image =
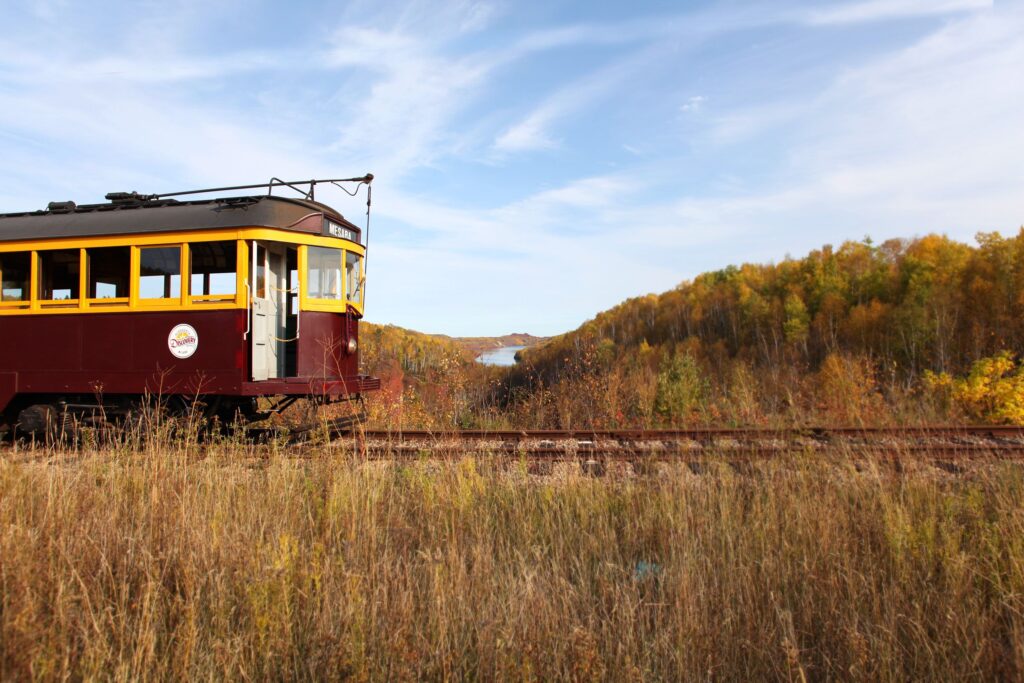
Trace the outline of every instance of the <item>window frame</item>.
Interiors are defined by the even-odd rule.
[[[2,299],[3,275],[3,267],[0,263],[0,310],[9,310],[18,311],[31,309],[33,298],[33,289],[35,266],[35,252],[31,250],[25,249],[14,251],[5,251],[4,254],[24,254],[28,256],[29,276],[28,281],[22,293],[29,296],[20,300],[14,300],[6,301]]]
[[[356,305],[361,313],[363,306],[363,302],[365,294],[365,254],[360,254],[355,251],[344,249],[345,279],[345,303],[351,305]],[[348,288],[349,281],[347,269],[348,257],[349,254],[356,256],[358,265],[358,274],[357,281],[359,284],[359,299],[350,299]]]
[[[186,255],[185,242],[133,246],[132,281],[131,285],[133,293],[132,304],[143,307],[150,306],[160,308],[185,306],[188,299],[184,273],[188,272],[188,259]],[[142,251],[146,249],[158,249],[179,248],[179,258],[179,290],[176,296],[154,298],[141,296],[141,269]]]
[[[65,309],[78,310],[82,308],[85,300],[83,296],[86,277],[84,270],[85,260],[85,247],[78,248],[58,246],[50,249],[33,250],[32,308],[47,309]],[[41,277],[43,273],[42,264],[43,254],[59,251],[78,252],[78,297],[60,300],[50,299],[44,299],[41,295],[42,282]]]
[[[187,283],[187,296],[189,304],[204,308],[214,304],[226,304],[238,302],[240,295],[244,298],[244,280],[240,276],[243,270],[240,266],[245,262],[242,250],[242,240],[236,239],[212,239],[210,240],[195,240],[184,244],[184,249],[188,252],[187,257]],[[233,243],[235,247],[235,291],[231,294],[220,294],[198,295],[192,293],[192,279],[194,275],[192,271],[192,249],[193,245],[211,243]]]
[[[360,278],[364,277],[365,249],[361,248],[349,248],[356,243],[339,240],[337,245],[300,244],[298,251],[298,265],[300,280],[300,311],[345,313],[350,307],[361,316],[363,312],[363,301],[361,296],[359,301],[348,301],[347,292],[347,278],[345,274],[345,263],[346,253],[350,252],[356,254],[360,259]],[[342,291],[340,299],[321,299],[308,296],[309,289],[308,274],[308,250],[309,246],[329,246],[342,250],[342,259],[341,263],[342,271],[341,285]]]
[[[82,279],[85,295],[83,308],[92,308],[109,309],[126,308],[131,306],[131,293],[134,286],[134,277],[132,267],[132,249],[130,245],[101,245],[103,246],[86,247],[82,248],[83,256],[82,265],[84,275]],[[89,270],[91,265],[89,251],[107,248],[129,248],[128,295],[124,297],[96,298],[90,296],[89,284],[90,276]]]
[[[171,230],[161,233],[127,233],[118,235],[0,241],[0,253],[25,253],[30,255],[29,299],[25,301],[0,302],[0,317],[37,314],[56,315],[83,313],[119,313],[178,310],[245,310],[251,305],[252,293],[249,286],[252,257],[251,244],[255,241],[283,243],[296,248],[299,274],[298,307],[299,311],[315,311],[344,312],[349,309],[362,313],[362,302],[348,302],[343,266],[342,297],[340,301],[307,299],[306,250],[309,246],[330,247],[357,254],[361,259],[361,277],[365,278],[366,249],[360,244],[339,238],[257,226],[239,228],[199,230]],[[190,246],[199,242],[234,241],[236,245],[236,294],[233,300],[227,295],[216,295],[217,301],[192,300],[191,290]],[[102,247],[128,247],[131,251],[131,270],[128,306],[118,299],[93,299],[88,296],[88,250]],[[138,284],[141,248],[182,246],[182,277],[181,296],[169,299],[140,299]],[[78,299],[75,307],[70,300],[47,302],[39,298],[41,252],[76,248],[81,255],[79,292],[86,294]]]
[[[332,311],[339,310],[343,311],[346,299],[345,282],[345,251],[343,247],[312,245],[307,245],[299,251],[305,251],[305,259],[300,256],[300,260],[305,262],[300,264],[300,289],[306,293],[305,300],[309,306],[321,307]],[[339,254],[339,279],[338,286],[339,292],[337,298],[324,298],[309,296],[308,293],[312,291],[309,283],[310,275],[308,268],[309,262],[309,247],[336,250]]]

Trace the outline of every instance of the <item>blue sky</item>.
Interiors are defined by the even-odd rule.
[[[282,2],[4,0],[0,16],[0,212],[39,208],[51,200],[99,201],[108,190],[163,191],[286,178],[376,174],[368,279],[367,318],[427,331],[461,335],[563,332],[628,297],[666,290],[701,272],[734,263],[775,261],[845,239],[904,237],[935,231],[969,241],[978,230],[1015,233],[1024,222],[1024,13],[1022,3],[979,0],[856,0],[829,2],[399,2]],[[320,196],[360,224],[362,204],[326,190]]]

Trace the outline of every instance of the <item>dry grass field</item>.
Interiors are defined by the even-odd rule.
[[[585,477],[567,465],[544,477],[530,474],[519,464],[493,469],[485,459],[404,463],[361,462],[339,449],[305,458],[231,444],[203,448],[170,445],[67,453],[25,450],[0,452],[0,679],[681,680],[908,680],[1019,679],[1024,673],[1024,473],[1016,464],[987,463],[955,475],[930,466],[895,469],[848,452],[827,461],[798,456],[738,469],[714,461],[697,474],[685,466],[665,466],[653,475]]]

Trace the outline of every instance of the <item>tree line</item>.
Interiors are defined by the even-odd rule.
[[[665,293],[631,299],[595,317],[578,329],[524,354],[531,369],[553,377],[586,345],[614,344],[617,354],[643,346],[675,345],[689,341],[707,352],[745,360],[761,366],[798,362],[814,369],[832,353],[853,354],[892,367],[906,380],[918,380],[924,371],[963,373],[975,360],[1007,350],[1020,354],[1024,333],[1024,230],[1009,239],[997,233],[979,233],[976,247],[936,234],[908,240],[896,239],[877,245],[870,240],[843,243],[837,250],[828,245],[799,259],[788,258],[778,264],[733,266],[701,275]]]

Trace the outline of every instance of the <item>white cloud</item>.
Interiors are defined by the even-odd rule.
[[[707,100],[705,96],[698,95],[689,97],[685,103],[679,108],[683,112],[695,112],[699,111]]]
[[[550,137],[546,130],[547,126],[562,113],[557,106],[545,106],[531,113],[527,118],[504,131],[494,142],[495,149],[501,152],[517,152],[557,148],[557,143]]]
[[[623,196],[633,193],[640,189],[640,185],[635,178],[622,176],[606,176],[588,177],[573,181],[559,188],[539,192],[529,199],[533,202],[537,202],[553,206],[567,206],[576,208],[593,209],[610,206],[621,200]]]
[[[789,120],[799,133],[788,133],[789,151],[768,183],[739,183],[726,193],[682,196],[669,180],[680,159],[661,159],[662,168],[581,179],[487,212],[455,212],[443,221],[460,229],[449,234],[452,243],[438,249],[500,249],[516,257],[518,290],[500,281],[487,287],[496,300],[510,303],[501,312],[507,317],[527,297],[533,329],[544,330],[553,305],[594,312],[632,295],[663,290],[702,271],[744,261],[762,262],[868,234],[880,239],[938,231],[968,241],[978,230],[1014,231],[1024,220],[1020,188],[1024,186],[1024,131],[1017,122],[1024,107],[1024,82],[1009,77],[1024,65],[1024,13],[1004,10],[958,19],[904,49],[872,59],[838,73],[823,92],[775,106],[775,124]],[[547,284],[542,300],[529,296],[534,277]],[[760,130],[749,130],[750,150],[758,150]],[[478,323],[502,327],[487,314]]]
[[[33,0],[29,3],[30,9],[35,16],[45,20],[51,20],[57,17],[66,10],[67,4],[67,0]]]
[[[396,177],[413,169],[431,164],[447,144],[453,144],[446,129],[449,122],[475,95],[488,68],[472,59],[452,59],[441,56],[430,44],[407,35],[361,29],[341,31],[336,39],[338,46],[331,54],[332,64],[361,66],[372,78],[365,94],[345,97],[357,103],[338,125],[338,139],[331,149],[364,165],[371,162],[384,173]]]
[[[787,155],[778,160],[770,182],[743,183],[726,193],[679,198],[656,204],[621,209],[618,219],[635,225],[623,239],[656,253],[679,253],[698,244],[718,245],[718,260],[705,262],[687,274],[745,260],[762,261],[871,233],[877,239],[936,231],[967,241],[981,230],[1015,231],[1024,221],[1021,189],[1024,185],[1024,131],[1019,124],[1019,112],[1024,110],[1024,80],[1013,77],[1024,69],[1024,9],[1004,9],[956,20],[904,49],[871,60],[841,72],[823,92],[777,106],[774,125],[786,120],[797,133],[786,133]],[[764,104],[728,114],[732,119],[764,123]],[[762,150],[764,128],[745,130],[744,149]],[[734,145],[736,141],[713,128],[713,143]],[[612,223],[617,218],[609,211],[604,218]]]
[[[465,147],[464,140],[471,132],[456,133],[450,125],[457,116],[486,92],[491,78],[502,69],[539,52],[572,46],[611,45],[634,42],[665,33],[674,22],[643,19],[619,25],[580,25],[533,31],[507,45],[500,44],[454,58],[448,55],[448,46],[455,37],[453,26],[463,31],[467,25],[463,18],[473,16],[468,25],[477,27],[498,13],[491,6],[457,4],[440,12],[431,12],[429,19],[419,12],[408,14],[392,29],[349,27],[337,32],[327,60],[333,67],[357,67],[375,75],[367,96],[357,108],[353,118],[348,118],[335,149],[356,158],[373,157],[375,165],[397,176],[415,168],[433,164],[439,156]],[[586,75],[579,80],[561,88],[523,118],[494,136],[492,150],[502,153],[558,148],[559,142],[548,130],[554,123],[605,96],[651,57],[646,49],[636,56]]]
[[[409,195],[401,192],[390,194],[386,205],[380,207],[379,214],[398,221],[419,231],[433,247],[462,251],[502,249],[512,253],[534,254],[557,253],[559,249],[570,247],[581,230],[599,235],[606,227],[598,215],[641,190],[643,186],[630,176],[592,176],[572,181],[558,187],[539,191],[517,200],[489,209],[463,209],[435,199]],[[577,229],[569,236],[566,229],[570,221],[578,221]]]
[[[948,212],[950,200],[967,195],[974,198],[963,205],[960,220],[969,220],[968,214],[982,215],[985,209],[977,199],[987,196],[990,202],[1019,205],[1019,189],[1024,173],[1020,160],[1024,154],[1024,133],[1019,124],[1019,112],[1024,109],[1024,79],[1007,76],[1024,71],[1024,11],[1015,9],[977,15],[949,25],[907,49],[845,73],[819,100],[813,114],[820,124],[812,146],[805,147],[795,158],[804,167],[823,169],[833,191],[882,203],[889,197],[906,206],[908,201],[925,210],[930,202]]]
[[[920,16],[924,16],[976,11],[992,8],[992,0],[867,0],[863,2],[836,5],[828,8],[811,12],[808,17],[809,23],[822,25],[870,22],[888,19]]]
[[[493,147],[499,153],[523,152],[555,148],[560,144],[549,131],[557,122],[581,111],[608,97],[621,88],[628,79],[646,68],[663,54],[664,46],[656,44],[645,48],[625,59],[616,59],[609,65],[591,72],[574,82],[557,90],[520,121],[505,129],[495,140]]]
[[[408,247],[404,238],[382,237],[373,249],[374,259],[388,262],[388,270],[402,272],[402,277],[379,282],[372,304],[376,320],[399,320],[417,329],[462,334],[510,329],[520,323],[547,335],[565,330],[567,310],[577,325],[595,312],[616,304],[625,296],[670,287],[678,281],[679,271],[665,264],[654,263],[629,237],[636,228],[633,215],[623,222],[624,205],[644,189],[643,184],[627,176],[594,176],[549,189],[489,210],[462,209],[429,199],[391,195],[381,214],[406,225],[415,226],[423,241]],[[436,301],[456,302],[473,313],[440,323],[436,317]],[[422,287],[408,288],[408,282],[424,283]]]
[[[371,317],[430,330],[484,334],[521,326],[540,333],[557,332],[628,296],[667,289],[686,277],[736,261],[772,259],[845,237],[904,235],[936,229],[967,238],[977,229],[1012,229],[1022,221],[1024,85],[1024,22],[1020,11],[973,2],[895,0],[832,6],[813,15],[815,22],[835,26],[904,16],[949,15],[932,34],[890,54],[813,64],[817,73],[832,73],[825,87],[770,97],[718,96],[736,67],[752,55],[741,48],[711,75],[689,79],[682,53],[721,33],[779,24],[808,33],[807,17],[744,6],[734,11],[544,28],[525,35],[471,36],[494,23],[499,11],[486,4],[355,5],[340,28],[312,47],[197,53],[186,21],[164,35],[157,20],[139,42],[79,44],[61,28],[6,33],[0,45],[0,204],[14,211],[56,199],[87,199],[115,189],[158,191],[284,175],[374,171],[379,178],[371,261]],[[480,162],[519,152],[548,150],[557,162],[570,158],[583,122],[602,106],[615,107],[618,93],[669,103],[659,124],[669,129],[685,117],[687,142],[672,149],[654,117],[632,129],[628,156],[596,170],[554,162],[539,181],[494,163],[480,173]],[[589,69],[534,102],[516,101],[514,89],[499,93],[512,99],[468,122],[466,112],[496,90],[502,70],[547,50],[588,48]],[[232,78],[268,74],[250,99],[240,100]],[[435,166],[451,190],[402,181]],[[316,82],[293,85],[289,74],[313,71]],[[769,167],[762,178],[745,172],[749,161]],[[437,301],[446,301],[446,318],[437,319]],[[641,90],[659,77],[663,91]],[[351,14],[368,9],[380,13],[368,18]],[[690,186],[706,170],[709,182]]]
[[[469,1],[465,3],[465,8],[460,12],[461,16],[459,24],[459,31],[462,33],[471,33],[480,31],[488,27],[500,13],[499,7],[493,3]]]
[[[52,53],[45,55],[30,54],[8,41],[0,43],[0,49],[7,54],[0,62],[12,69],[3,78],[8,82],[29,85],[45,82],[52,85],[60,84],[111,83],[151,84],[187,81],[214,80],[257,70],[280,70],[298,65],[298,60],[292,60],[286,55],[254,52],[233,54],[227,57],[199,59],[183,56],[162,56],[125,54],[117,55],[106,55],[93,59],[68,59]]]

